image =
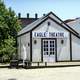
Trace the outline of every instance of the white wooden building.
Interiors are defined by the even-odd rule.
[[[18,55],[19,59],[27,60],[31,62],[50,62],[67,61],[79,61],[80,59],[80,39],[79,32],[74,30],[74,29],[67,24],[65,23],[58,17],[52,12],[51,12],[46,15],[40,18],[28,25],[19,32],[18,35],[17,39],[18,45]]]

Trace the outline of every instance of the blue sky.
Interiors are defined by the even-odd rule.
[[[20,12],[22,16],[22,17],[26,17],[26,13],[30,13],[30,17],[34,17],[34,14],[37,13],[38,13],[39,18],[40,17],[45,13],[49,13],[51,11],[57,15],[59,17],[64,20],[66,19],[80,17],[80,0],[4,0],[4,4],[5,3],[7,7],[12,7],[12,8],[16,13],[17,14]]]

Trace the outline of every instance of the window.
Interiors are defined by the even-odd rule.
[[[48,26],[50,26],[50,24],[52,23],[48,22]]]
[[[46,55],[54,55],[55,53],[55,40],[43,40],[43,54]]]
[[[44,55],[48,55],[48,41],[44,40],[43,43]]]

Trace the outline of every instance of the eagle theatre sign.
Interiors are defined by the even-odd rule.
[[[66,38],[68,34],[64,32],[33,32],[33,38]]]

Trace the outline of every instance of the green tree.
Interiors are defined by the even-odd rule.
[[[14,11],[10,8],[6,8],[5,4],[0,0],[0,56],[5,56],[5,55],[9,57],[10,58],[13,53],[16,53],[16,48],[17,50],[16,45],[17,47],[16,42],[16,37],[18,30],[19,32],[21,28],[20,23],[20,22],[16,16]]]

